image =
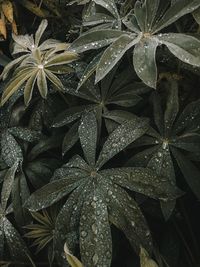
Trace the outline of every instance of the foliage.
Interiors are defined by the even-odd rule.
[[[1,70],[0,93],[1,97],[0,120],[0,266],[37,266],[140,267],[195,267],[200,265],[199,256],[200,241],[199,221],[198,217],[200,193],[200,102],[198,86],[200,79],[200,14],[200,0],[70,0],[52,1],[26,0],[14,1],[0,0],[0,62]]]

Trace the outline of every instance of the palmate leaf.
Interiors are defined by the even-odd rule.
[[[77,128],[83,116],[88,116],[89,113],[87,111],[93,110],[95,114],[97,119],[98,129],[98,135],[101,131],[102,120],[105,120],[107,130],[110,132],[118,126],[121,122],[134,118],[136,119],[133,114],[120,110],[117,115],[109,118],[105,116],[112,105],[124,107],[131,107],[135,105],[142,99],[140,95],[149,91],[149,88],[140,82],[136,82],[132,74],[132,70],[127,69],[120,73],[115,69],[103,79],[100,86],[93,84],[89,81],[82,86],[78,92],[75,88],[66,91],[75,96],[77,96],[85,100],[90,101],[90,103],[82,105],[70,107],[59,114],[54,119],[52,126],[58,128],[67,125],[73,121],[73,124],[68,131],[65,136],[63,142],[63,155],[77,142],[79,138]],[[116,111],[117,106],[113,111]],[[64,81],[61,82],[65,85]],[[116,119],[118,116],[118,120]]]
[[[134,68],[137,74],[144,83],[153,88],[156,88],[157,80],[157,68],[155,59],[157,47],[163,44],[167,46],[171,53],[175,55],[179,59],[184,62],[194,66],[200,66],[200,59],[198,49],[200,45],[200,41],[196,38],[188,35],[172,33],[166,34],[158,34],[156,33],[173,23],[184,15],[192,12],[200,6],[199,0],[188,1],[190,0],[178,1],[176,2],[165,11],[165,5],[159,4],[159,1],[147,1],[147,0],[142,3],[138,1],[135,2],[134,12],[129,13],[126,18],[123,19],[124,24],[128,27],[128,31],[121,32],[116,38],[112,39],[113,31],[111,29],[91,31],[85,33],[78,38],[71,46],[71,48],[78,52],[83,52],[92,49],[98,49],[104,46],[110,45],[105,51],[101,57],[96,72],[96,82],[100,81],[116,64],[129,48],[136,46],[133,53],[133,62]],[[157,17],[158,10],[161,16]],[[106,36],[108,41],[106,45],[105,40]]]
[[[73,157],[66,165],[56,171],[51,182],[34,193],[26,202],[26,206],[29,210],[34,211],[47,207],[58,201],[71,192],[71,194],[64,205],[59,214],[56,223],[54,242],[55,249],[58,253],[59,248],[63,248],[64,243],[66,240],[70,249],[74,250],[79,238],[80,245],[81,259],[84,265],[96,266],[99,265],[110,266],[111,262],[112,246],[112,241],[110,231],[109,220],[122,230],[130,241],[134,249],[138,252],[141,244],[150,252],[152,247],[151,235],[145,220],[137,204],[126,192],[122,187],[132,190],[163,201],[176,198],[177,193],[167,180],[159,178],[152,170],[141,168],[124,168],[103,170],[99,169],[111,158],[125,148],[132,142],[146,132],[148,128],[148,122],[142,119],[140,125],[138,120],[127,121],[118,126],[108,138],[103,147],[98,160],[95,165],[95,142],[97,134],[97,124],[95,115],[90,111],[88,116],[83,117],[81,126],[79,128],[79,133],[82,147],[88,163],[78,156]],[[89,147],[88,143],[91,138],[94,140]]]
[[[198,131],[200,122],[199,117],[199,100],[193,102],[187,105],[180,115],[179,112],[178,87],[175,81],[170,81],[166,110],[162,111],[161,104],[158,100],[159,96],[154,96],[154,105],[156,117],[155,117],[157,129],[151,130],[148,133],[145,140],[145,145],[153,145],[154,147],[145,149],[137,155],[133,157],[129,163],[136,161],[135,164],[140,163],[140,166],[147,166],[153,169],[157,174],[164,175],[171,183],[175,184],[176,170],[175,172],[174,162],[177,163],[186,181],[198,199],[200,196],[198,188],[200,184],[199,176],[200,174],[198,168],[184,155],[184,151],[189,151],[195,154],[196,151],[199,150],[200,138]],[[143,143],[138,142],[139,145],[143,146]]]

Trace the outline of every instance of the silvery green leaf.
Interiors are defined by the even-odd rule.
[[[127,28],[131,31],[135,32],[135,33],[139,34],[141,31],[137,22],[137,20],[133,11],[132,9],[130,12],[130,13],[127,14],[122,20],[122,21]]]
[[[90,172],[91,171],[91,167],[88,164],[83,158],[78,155],[73,156],[65,165],[62,166],[70,168],[74,168],[75,171],[75,169],[76,168],[81,169],[81,171],[84,171],[83,170],[87,172]],[[82,175],[84,178],[85,176],[85,172],[82,172]],[[77,174],[74,172],[74,176],[75,175]]]
[[[111,232],[109,223],[107,206],[105,200],[97,189],[92,192],[86,197],[82,208],[80,222],[80,227],[79,231],[80,235],[80,246],[81,258],[85,266],[87,265],[93,267],[98,266],[110,266],[112,258],[112,243]]]
[[[159,31],[173,23],[183,16],[189,13],[191,13],[195,10],[200,6],[200,4],[199,0],[183,0],[179,1],[176,1],[165,13],[158,23],[157,22],[153,28],[154,33]]]
[[[76,177],[68,179],[67,178],[63,179],[55,180],[39,189],[32,194],[26,202],[25,205],[26,209],[27,208],[31,211],[35,211],[43,209],[50,206],[55,203],[57,202],[76,188],[80,183],[79,179]]]
[[[82,148],[84,152],[85,157],[90,165],[94,166],[96,159],[96,155],[97,135],[98,131],[96,117],[94,113],[95,112],[88,112],[83,114],[79,128],[79,135]]]
[[[73,42],[69,49],[78,53],[93,49],[98,49],[107,46],[121,36],[121,35],[125,33],[122,31],[107,29],[103,29],[105,30],[96,30],[88,32],[87,32],[83,34]]]
[[[12,127],[8,129],[8,132],[12,134],[14,136],[25,141],[32,142],[39,140],[42,136],[42,135],[40,131],[33,130],[28,128],[17,126],[16,127]]]
[[[65,155],[74,145],[79,139],[78,130],[79,123],[75,123],[75,124],[71,126],[67,133],[65,134],[62,145],[62,154]]]
[[[64,87],[60,79],[50,71],[46,69],[45,70],[46,78],[54,85],[57,90],[59,90],[64,91]]]
[[[38,70],[37,77],[37,86],[41,96],[46,99],[48,91],[46,76],[44,70],[40,70],[39,72]]]
[[[124,149],[130,144],[145,133],[148,129],[148,120],[144,119],[143,119],[137,122],[133,120],[126,121],[116,128],[110,135],[104,144],[104,145],[98,159],[97,163],[97,167],[99,168],[103,166],[107,161],[113,157],[118,153]]]
[[[117,7],[114,0],[94,0],[95,3],[101,6],[109,11],[114,17],[118,18],[119,16],[118,12]]]
[[[81,78],[79,82],[77,90],[89,79],[96,70],[97,66],[102,55],[102,53],[100,53],[96,55],[93,59],[88,65],[85,69]]]
[[[196,9],[193,13],[193,16],[197,23],[200,25],[200,8]]]
[[[160,95],[156,92],[153,92],[152,97],[154,118],[154,121],[158,130],[161,135],[164,135],[164,114],[162,108]]]
[[[141,36],[136,37],[135,35],[129,36],[126,34],[122,35],[107,48],[104,52],[98,64],[96,71],[96,77],[95,81],[96,83],[103,79],[113,68],[117,63],[123,56],[127,50],[136,44],[140,40]]]
[[[156,55],[156,50],[158,45],[159,45],[158,41],[154,38],[148,37],[150,38],[146,38],[142,39],[139,43],[137,43],[134,49],[133,60],[134,69],[141,80],[147,85],[155,89],[156,88],[157,80],[157,76]]]
[[[1,199],[1,203],[3,210],[6,210],[8,200],[10,196],[12,189],[15,176],[15,174],[17,170],[19,162],[17,161],[16,161],[11,168],[9,168],[4,178],[3,184],[2,186]]]
[[[2,157],[6,164],[10,167],[12,167],[15,163],[17,161],[22,161],[23,159],[23,154],[21,148],[17,142],[14,138],[8,131],[4,131],[2,134],[1,143],[1,149]]]
[[[152,27],[154,23],[158,9],[159,8],[160,0],[147,0],[145,1],[146,17],[146,28],[147,32],[151,32]]]
[[[48,21],[45,19],[43,19],[40,24],[35,34],[35,45],[38,46],[40,42],[40,40],[44,32],[48,25]]]
[[[192,36],[191,36],[184,34],[179,34],[172,33],[168,34],[158,35],[159,42],[162,44],[165,44],[172,54],[174,55],[182,61],[188,64],[190,64],[196,66],[200,66],[200,58],[198,50],[200,46],[200,40]]]
[[[147,33],[146,28],[146,4],[145,2],[147,1],[142,2],[140,1],[136,1],[134,7],[134,11],[137,21],[137,22],[139,26],[141,31],[145,33],[146,31]]]

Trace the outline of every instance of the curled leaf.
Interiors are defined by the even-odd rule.
[[[68,248],[66,243],[65,242],[64,248],[65,256],[67,260],[71,267],[83,267],[82,263],[74,256],[71,254]]]
[[[140,267],[158,267],[157,263],[155,261],[150,258],[148,253],[142,246],[140,249]]]

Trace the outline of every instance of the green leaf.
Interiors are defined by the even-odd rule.
[[[76,120],[81,117],[83,113],[91,110],[92,108],[93,110],[94,105],[81,105],[73,107],[72,107],[64,111],[57,116],[54,120],[52,126],[55,127],[61,127],[70,123]]]
[[[17,127],[12,127],[8,129],[9,134],[10,133],[14,136],[25,141],[30,142],[38,141],[42,136],[42,135],[40,131],[33,130],[26,127],[15,126]]]
[[[193,16],[197,23],[200,25],[200,8],[196,9],[193,13]]]
[[[141,243],[150,253],[152,250],[152,241],[151,234],[148,227],[147,223],[140,209],[134,199],[129,196],[126,191],[119,186],[114,186],[114,189],[109,185],[108,195],[107,197],[109,201],[109,209],[108,207],[109,215],[109,219],[111,223],[121,230],[125,234],[131,245],[138,254]]]
[[[89,112],[87,113],[86,113],[82,116],[81,121],[79,128],[79,135],[82,148],[84,152],[85,157],[90,165],[93,166],[95,165],[96,157],[96,152],[97,138],[97,134],[98,130],[97,127],[97,123],[95,115],[93,112]]]
[[[24,89],[24,101],[26,106],[28,106],[28,104],[29,104],[31,100],[34,87],[36,79],[37,79],[37,70],[35,70],[27,81]]]
[[[157,76],[156,55],[156,50],[158,45],[158,41],[154,38],[144,38],[146,39],[142,39],[138,44],[137,43],[134,49],[133,60],[134,69],[141,80],[150,87],[156,89],[157,80]]]
[[[166,109],[164,115],[165,132],[166,136],[169,136],[170,132],[179,110],[179,106],[178,91],[178,86],[177,81],[171,81],[170,84],[169,96],[168,96]]]
[[[135,35],[131,36],[126,35],[122,35],[108,47],[103,54],[100,60],[96,70],[96,77],[95,81],[96,83],[103,79],[113,68],[122,57],[128,49],[135,45],[140,40],[141,36],[136,37]]]
[[[21,161],[23,160],[23,156],[22,151],[19,145],[12,135],[7,131],[3,132],[1,141],[2,157],[6,164],[10,167],[11,167],[14,165],[16,161]]]
[[[38,46],[41,38],[44,32],[48,25],[48,21],[45,19],[43,20],[42,20],[35,34],[35,45]]]
[[[81,77],[78,85],[77,90],[80,89],[80,88],[93,74],[95,72],[98,65],[100,59],[102,55],[102,51],[101,53],[97,54],[93,59],[88,65],[84,71],[82,76]]]
[[[65,134],[62,145],[62,154],[65,155],[74,145],[79,139],[78,130],[79,123],[75,123],[75,124],[71,126],[67,133]]]
[[[176,188],[169,183],[168,179],[166,179],[162,172],[162,174],[157,175],[155,171],[147,168],[134,168],[128,167],[126,168],[117,168],[106,170],[101,171],[101,175],[109,177],[112,181],[120,186],[128,189],[135,192],[143,194],[149,197],[166,201],[175,199],[177,196]]]
[[[38,89],[39,91],[41,96],[46,99],[48,91],[46,76],[44,70],[40,70],[37,75],[37,83]]]
[[[124,149],[130,144],[145,133],[148,129],[148,120],[144,119],[142,120],[138,120],[137,124],[135,120],[130,120],[125,122],[116,128],[110,135],[105,142],[101,152],[98,159],[97,164],[96,166],[99,168],[103,166],[106,162],[117,154]]]
[[[12,259],[29,264],[35,267],[30,257],[30,253],[27,248],[25,243],[18,232],[17,231],[8,220],[8,219],[5,218],[4,223],[4,231],[6,242],[7,242],[10,253]]]
[[[103,7],[104,8],[106,8],[114,17],[118,18],[119,16],[118,12],[117,7],[114,0],[94,0],[95,3]]]
[[[12,190],[14,180],[16,171],[17,171],[18,165],[19,164],[17,160],[12,167],[8,169],[8,170],[4,178],[4,181],[2,186],[1,199],[1,203],[3,210],[6,210],[7,204],[10,194]]]
[[[106,29],[104,30],[96,30],[89,32],[87,32],[83,34],[78,38],[74,41],[70,47],[70,50],[72,50],[78,53],[79,53],[92,49],[98,49],[106,46],[113,42],[123,34],[126,32],[116,30]]]
[[[180,152],[175,148],[171,148],[172,152],[185,179],[191,189],[198,199],[200,199],[200,181],[199,176],[200,178],[200,172],[198,168]]]
[[[188,64],[190,64],[196,66],[200,66],[200,58],[198,50],[200,46],[200,42],[197,38],[187,35],[183,34],[179,34],[171,33],[169,34],[164,34],[159,35],[159,40],[161,44],[165,44],[173,55],[174,55],[182,61]]]
[[[156,23],[153,29],[154,33],[159,31],[173,23],[183,16],[189,13],[191,13],[200,6],[200,4],[199,0],[183,0],[179,1],[176,1],[166,12],[157,24]]]
[[[53,204],[57,202],[76,188],[80,183],[79,179],[76,177],[73,178],[67,179],[67,178],[54,181],[44,186],[40,189],[33,193],[25,203],[25,207],[29,209],[31,211],[35,211],[43,209],[52,205]]]
[[[175,134],[179,134],[182,132],[195,132],[199,130],[200,126],[200,100],[196,100],[198,101],[194,101],[188,104],[178,118],[174,125],[173,130]]]
[[[89,194],[85,199],[82,209],[82,215],[80,221],[80,230],[79,228],[80,236],[80,246],[81,258],[85,266],[89,266],[94,267],[98,265],[103,266],[110,266],[112,257],[112,242],[110,226],[109,224],[107,206],[104,199],[98,191],[94,189],[94,191]]]

